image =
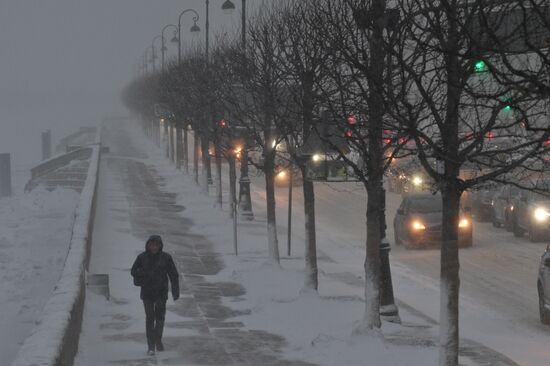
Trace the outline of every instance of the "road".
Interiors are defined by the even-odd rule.
[[[550,341],[550,328],[541,324],[539,319],[536,283],[539,261],[546,245],[542,243],[532,243],[526,238],[517,238],[503,229],[494,228],[490,223],[474,222],[474,247],[460,250],[460,278],[461,282],[460,315],[461,335],[482,343],[502,353],[524,366],[550,365],[550,352],[546,349]],[[316,226],[319,256],[327,256],[338,264],[339,271],[344,267],[361,279],[365,252],[366,224],[366,193],[360,182],[326,183],[315,183]],[[386,211],[388,228],[387,235],[392,247],[390,257],[392,268],[396,298],[437,321],[439,314],[439,287],[440,253],[439,249],[421,250],[408,250],[394,245],[393,230],[393,218],[402,198],[399,194],[387,193]],[[292,246],[292,257],[303,255],[304,222],[302,186],[298,186],[293,189]],[[277,220],[280,253],[283,260],[286,255],[287,236],[288,188],[279,186],[276,190]],[[265,184],[263,176],[251,170],[253,211],[257,220],[265,221]],[[325,263],[319,267],[321,288],[323,275],[330,275],[333,268]],[[224,194],[227,198],[227,169],[224,165]]]
[[[539,260],[546,244],[529,242],[528,238],[517,238],[505,230],[495,228],[489,223],[474,222],[474,247],[460,250],[461,306],[461,332],[491,346],[523,365],[535,365],[550,364],[550,354],[544,349],[550,340],[550,329],[539,322],[536,283]],[[315,183],[316,223],[319,250],[340,264],[344,264],[361,276],[365,244],[366,192],[360,183]],[[400,195],[387,193],[387,206],[388,238],[392,246],[391,259],[393,268],[399,274],[393,278],[397,296],[435,320],[438,316],[438,287],[440,264],[440,250],[410,250],[393,245],[393,218],[401,199]],[[279,187],[276,193],[280,249],[286,254],[286,230],[288,199],[288,188]],[[293,238],[304,238],[303,198],[300,185],[293,190]],[[252,174],[252,186],[254,211],[257,219],[265,219],[265,198],[263,177]],[[410,284],[421,288],[430,288],[434,296],[428,301],[419,299],[419,295],[411,296]],[[303,253],[303,242],[294,240],[293,254]],[[329,272],[331,268],[320,268],[320,273]],[[407,277],[403,284],[399,284],[399,278]]]

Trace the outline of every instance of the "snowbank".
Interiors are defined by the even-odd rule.
[[[65,261],[62,274],[50,298],[44,307],[42,317],[32,333],[24,342],[11,366],[50,365],[70,365],[77,350],[81,324],[85,292],[85,270],[89,256],[89,247],[92,231],[100,154],[99,137],[91,148],[93,150],[85,186],[81,194],[75,217],[69,251]]]

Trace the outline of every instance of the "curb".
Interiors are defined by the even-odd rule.
[[[44,307],[41,318],[30,335],[24,342],[11,366],[67,366],[72,365],[77,352],[83,314],[85,294],[85,271],[88,264],[94,216],[99,169],[101,146],[100,140],[101,128],[98,128],[96,142],[91,146],[92,154],[85,184],[81,194],[75,214],[70,245],[61,276],[56,285],[51,296]]]

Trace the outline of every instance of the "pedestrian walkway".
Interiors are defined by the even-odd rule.
[[[201,236],[188,234],[189,229],[194,223],[180,214],[185,208],[175,203],[175,194],[162,190],[163,179],[152,168],[139,160],[145,156],[127,140],[122,144],[124,129],[105,128],[103,143],[111,148],[112,153],[103,156],[100,177],[99,197],[90,266],[92,273],[109,273],[111,281],[111,297],[110,302],[88,291],[80,349],[75,364],[79,366],[164,364],[171,365],[232,365],[305,366],[314,364],[285,360],[281,351],[286,342],[283,338],[265,331],[248,329],[240,322],[230,320],[236,316],[247,314],[249,310],[235,310],[221,303],[223,298],[236,302],[247,292],[239,283],[209,281],[208,276],[217,274],[224,266],[223,261],[210,242]],[[172,254],[182,275],[180,300],[168,304],[164,342],[167,351],[153,357],[145,356],[144,316],[137,289],[124,289],[132,286],[128,268],[135,254],[143,249],[145,239],[152,233],[159,233],[167,244],[165,249]]]
[[[252,287],[265,250],[256,247],[265,233],[264,222],[242,224],[243,235],[258,239],[244,250],[238,259],[232,259],[205,236],[197,234],[210,223],[192,221],[197,219],[170,188],[174,183],[146,162],[147,154],[140,142],[134,141],[125,124],[104,128],[103,143],[110,147],[110,153],[103,156],[100,173],[99,194],[93,240],[90,273],[109,273],[111,297],[109,301],[88,291],[80,346],[75,365],[80,366],[113,365],[260,365],[264,366],[353,365],[364,364],[362,358],[372,359],[374,365],[389,365],[387,357],[395,353],[400,364],[429,366],[437,362],[437,329],[436,322],[404,304],[400,304],[404,326],[385,324],[384,340],[351,338],[352,322],[362,307],[361,291],[363,281],[321,253],[323,287],[329,295],[322,294],[317,298],[296,298],[304,258],[288,258],[284,262],[285,271],[265,271],[276,278],[261,277],[261,287]],[[133,287],[129,269],[136,254],[143,250],[146,238],[155,232],[163,236],[166,251],[172,255],[181,273],[181,298],[176,302],[168,301],[164,342],[166,351],[151,357],[145,354],[144,314],[137,287]],[[461,352],[463,365],[518,366],[510,360],[480,344],[463,340]],[[241,266],[233,276],[218,276],[236,263]],[[330,328],[343,325],[345,334],[330,333]],[[286,293],[279,283],[286,280],[293,285]],[[263,299],[258,293],[259,288],[270,295]],[[251,289],[259,299],[249,302]],[[202,208],[214,213],[212,206]],[[267,307],[268,300],[276,305]],[[191,196],[185,202],[194,202]]]

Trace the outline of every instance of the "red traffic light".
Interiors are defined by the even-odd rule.
[[[357,124],[357,120],[356,116],[352,114],[347,117],[347,122],[349,125],[353,125]]]
[[[224,121],[226,120],[222,118],[222,119],[218,121],[218,126],[221,128],[225,128],[227,125],[226,121]]]
[[[353,133],[352,130],[347,129],[344,134],[345,137],[349,138],[353,137]]]

